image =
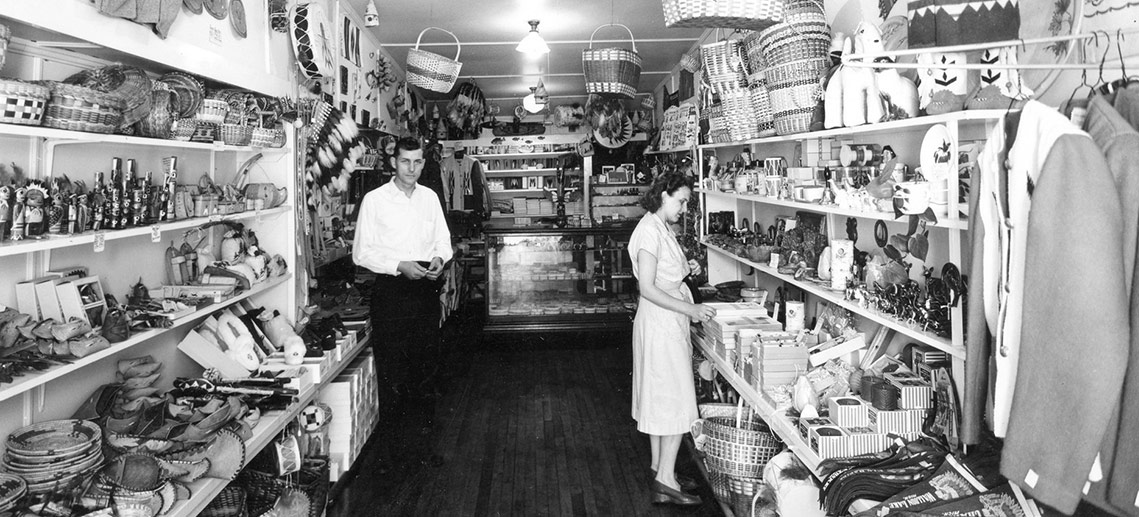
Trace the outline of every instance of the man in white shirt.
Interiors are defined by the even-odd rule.
[[[398,140],[392,160],[396,173],[390,182],[366,194],[361,203],[353,249],[353,262],[376,273],[376,280],[371,296],[372,341],[381,383],[381,405],[390,410],[403,397],[415,392],[410,388],[424,382],[437,365],[431,364],[438,355],[441,309],[439,297],[440,280],[445,264],[453,255],[449,230],[438,198],[432,190],[417,183],[425,162],[419,142],[411,137]]]

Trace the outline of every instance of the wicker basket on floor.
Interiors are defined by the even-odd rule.
[[[731,505],[731,490],[729,482],[729,476],[725,473],[713,467],[705,457],[704,461],[708,475],[708,480],[713,493],[717,500],[727,505]]]
[[[731,476],[745,478],[760,478],[764,467],[769,460],[782,450],[782,445],[764,422],[741,420],[738,426],[735,418],[725,417],[713,417],[704,420],[702,427],[704,438],[703,449],[709,466]]]
[[[246,508],[246,494],[245,490],[236,484],[230,484],[223,489],[209,504],[199,515],[199,517],[245,517],[249,515]]]
[[[0,119],[0,123],[24,125],[41,125],[46,106],[51,96],[51,91],[49,87],[15,80],[0,79]]]
[[[281,477],[249,468],[244,469],[237,478],[247,493],[247,506],[251,515],[260,515],[271,509],[280,494],[287,489],[295,489],[304,492],[310,500],[309,517],[322,517],[327,503],[329,486],[329,462],[325,459],[307,459],[299,473]]]
[[[764,483],[762,479],[758,478],[746,478],[728,477],[728,483],[730,495],[730,505],[735,516],[742,517],[752,517],[752,505],[754,497],[760,490]]]
[[[98,133],[112,133],[117,130],[122,122],[125,103],[117,94],[103,92],[90,88],[51,81],[43,82],[51,89],[51,97],[46,107],[43,122],[44,126],[60,129]]]

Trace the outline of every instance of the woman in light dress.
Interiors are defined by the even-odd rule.
[[[633,363],[632,416],[637,422],[638,431],[650,435],[652,455],[652,502],[699,506],[702,502],[698,496],[685,493],[684,489],[694,489],[694,482],[674,474],[675,461],[683,435],[698,417],[691,363],[690,321],[708,321],[715,315],[714,309],[705,305],[692,303],[692,296],[683,280],[688,274],[699,273],[699,264],[687,260],[670,226],[678,221],[692,194],[691,181],[681,173],[667,173],[656,178],[641,203],[647,211],[632,234],[628,247],[634,274],[638,280],[640,298],[633,328]]]

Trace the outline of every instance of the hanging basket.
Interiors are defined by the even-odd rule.
[[[761,30],[783,20],[783,0],[663,0],[662,4],[666,27],[691,28],[724,28]]]
[[[587,93],[614,94],[630,98],[634,98],[642,69],[642,60],[636,50],[635,40],[631,31],[627,26],[620,24],[604,24],[595,29],[590,38],[590,47],[582,51],[582,59]],[[606,26],[615,26],[624,28],[629,33],[632,50],[620,48],[593,49],[593,39],[597,31]]]
[[[430,91],[441,93],[447,93],[452,89],[459,75],[462,65],[458,60],[461,50],[461,45],[457,37],[449,31],[435,27],[428,27],[422,30],[417,39],[416,46],[408,51],[406,76],[408,83]],[[420,42],[424,33],[432,29],[442,31],[454,38],[456,43],[456,55],[453,60],[434,53],[419,49]]]

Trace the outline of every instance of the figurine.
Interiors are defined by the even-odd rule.
[[[47,193],[41,184],[37,181],[33,181],[26,187],[25,200],[25,223],[24,236],[30,238],[37,238],[43,235],[47,229],[47,216],[46,211]]]
[[[69,197],[68,219],[66,233],[71,234],[79,233],[81,227],[79,223],[81,196],[73,193]]]
[[[25,226],[26,216],[24,207],[27,188],[21,187],[15,190],[15,200],[12,206],[13,210],[11,233],[11,240],[23,240],[25,235]]]
[[[12,188],[3,184],[0,188],[0,242],[4,241],[8,236],[9,226],[11,222],[11,204]]]

